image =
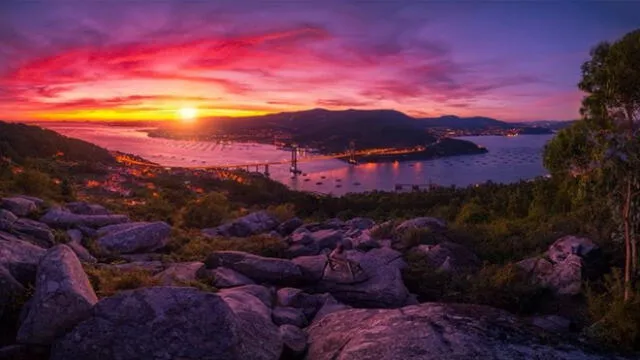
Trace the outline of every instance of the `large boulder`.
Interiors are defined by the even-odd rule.
[[[13,233],[22,239],[33,243],[44,248],[49,248],[55,244],[55,237],[50,227],[44,223],[25,218],[21,218],[14,222],[11,227],[11,232]]]
[[[96,204],[92,204],[85,202],[74,202],[66,204],[66,208],[70,210],[72,213],[84,215],[109,215],[110,213],[106,208],[100,205]]]
[[[301,328],[305,327],[307,324],[307,320],[302,310],[297,308],[289,307],[277,307],[273,309],[272,315],[272,319],[275,324],[279,326],[285,324],[289,324]]]
[[[364,279],[364,281],[352,283],[345,282],[341,277],[339,282],[336,276],[326,277],[326,270],[321,281],[311,287],[314,292],[328,292],[341,302],[355,307],[376,308],[396,308],[405,305],[408,295],[408,291],[404,284],[400,270],[406,266],[401,253],[388,248],[379,248],[364,253],[356,251],[345,251],[347,259],[358,264],[362,269],[362,273],[353,273],[354,280]]]
[[[9,211],[8,210],[0,209],[0,230],[3,231],[10,231],[12,226],[18,219],[16,215]]]
[[[343,235],[341,231],[328,229],[326,230],[319,230],[311,233],[310,236],[319,249],[323,249],[327,248],[331,249],[335,248],[337,244],[341,243],[343,239]]]
[[[66,245],[70,247],[75,253],[78,257],[81,262],[86,263],[93,264],[97,263],[97,260],[82,244],[83,235],[81,231],[77,229],[71,229],[67,231],[67,235],[69,239],[68,243]]]
[[[518,262],[517,266],[521,269],[531,282],[548,289],[557,295],[576,295],[580,293],[583,281],[602,273],[602,255],[598,246],[588,239],[574,236],[564,236],[553,243],[544,256],[529,258]]]
[[[58,337],[63,335],[81,321],[88,317],[91,309],[97,301],[96,295],[77,257],[71,249],[64,245],[57,245],[46,252],[38,267],[35,293],[30,303],[27,315],[21,323],[17,336],[17,341],[21,343],[49,345]]]
[[[217,288],[227,288],[241,286],[245,285],[254,284],[254,281],[242,274],[234,270],[228,268],[222,267],[218,267],[218,268],[206,270],[206,269],[200,271],[205,271],[206,273],[205,277],[213,279],[213,285]]]
[[[125,215],[87,215],[75,214],[65,209],[58,207],[50,208],[45,215],[40,218],[40,221],[56,228],[62,228],[85,227],[94,228],[103,227],[108,225],[119,224],[129,222],[129,218]]]
[[[395,229],[396,234],[401,234],[407,231],[414,229],[418,229],[441,230],[446,229],[447,225],[445,221],[441,219],[430,217],[420,217],[407,220],[398,225]]]
[[[279,223],[278,219],[274,216],[265,211],[260,211],[252,213],[228,223],[215,228],[202,229],[202,233],[207,236],[218,236],[241,237],[245,237],[274,230],[278,227]]]
[[[501,310],[479,305],[426,303],[407,307],[398,310],[372,309],[350,309],[327,315],[307,328],[309,347],[306,358],[310,360],[327,360],[331,359],[352,360],[394,360],[398,359],[409,360],[508,359],[603,360],[608,358],[581,349],[576,345],[565,342],[538,328],[529,326],[513,315]]]
[[[481,261],[477,256],[464,246],[450,242],[445,242],[435,245],[420,245],[415,248],[415,251],[425,255],[432,267],[447,272],[457,272],[477,269],[481,265]]]
[[[277,228],[277,231],[280,235],[285,236],[289,235],[305,223],[300,219],[301,218],[295,217],[281,223]]]
[[[36,271],[41,258],[45,254],[45,249],[19,239],[7,233],[0,231],[0,266],[4,267],[11,273],[14,278],[24,285],[33,282],[36,276]]]
[[[205,265],[201,262],[187,262],[183,263],[175,263],[170,265],[164,270],[154,276],[162,285],[180,285],[187,284],[197,279],[197,272]]]
[[[236,251],[218,251],[213,253],[206,259],[205,264],[208,268],[213,269],[222,266],[239,272],[253,280],[259,282],[280,283],[284,284],[295,283],[302,279],[302,273],[299,267],[290,260],[264,257],[247,253]]]
[[[307,337],[306,333],[299,328],[293,325],[286,324],[279,327],[279,332],[285,348],[283,354],[282,359],[296,358],[306,350],[307,346]]]
[[[276,301],[276,293],[274,289],[261,285],[252,284],[231,288],[220,290],[220,294],[228,294],[237,293],[250,294],[261,302],[266,308],[271,309]]]
[[[324,255],[306,256],[302,256],[292,259],[292,262],[297,265],[300,269],[302,273],[304,281],[313,283],[318,281],[322,279],[328,260],[327,256],[323,254]]]
[[[11,212],[17,216],[26,216],[38,210],[38,206],[36,202],[27,198],[19,196],[15,196],[13,197],[8,197],[0,199],[0,208],[5,209]]]
[[[154,251],[165,246],[171,232],[171,228],[166,222],[140,222],[133,226],[127,227],[118,231],[112,231],[101,237],[97,240],[97,244],[101,250],[110,253],[130,253]]]
[[[81,359],[86,360],[146,360],[169,359],[198,360],[275,360],[279,358],[282,342],[278,335],[278,329],[272,324],[263,322],[258,315],[250,314],[257,323],[253,325],[240,316],[251,317],[246,314],[237,314],[222,297],[215,294],[184,287],[153,287],[126,291],[102,300],[94,307],[91,317],[80,324],[53,346],[51,360]],[[266,326],[259,332],[255,331],[261,326]]]

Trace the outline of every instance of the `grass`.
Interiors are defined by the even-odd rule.
[[[99,298],[111,296],[121,291],[147,287],[156,286],[160,284],[149,271],[139,270],[121,270],[116,268],[105,266],[85,266],[85,271],[89,279],[94,290]]]

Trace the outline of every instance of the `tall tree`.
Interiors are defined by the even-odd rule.
[[[591,59],[582,65],[582,79],[578,87],[586,93],[582,103],[581,112],[583,120],[560,134],[545,150],[545,164],[553,174],[580,176],[607,188],[614,221],[619,225],[620,231],[615,236],[623,239],[625,251],[624,279],[625,283],[625,301],[630,298],[634,278],[638,276],[638,260],[637,237],[640,232],[640,202],[638,198],[640,194],[640,133],[638,123],[640,119],[640,29],[629,33],[614,43],[600,43],[591,52]]]

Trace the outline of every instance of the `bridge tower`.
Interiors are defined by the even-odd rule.
[[[355,141],[353,140],[351,140],[349,145],[349,149],[348,151],[349,155],[349,159],[348,160],[349,164],[356,165],[357,163],[357,161],[355,155]]]
[[[297,144],[292,144],[291,149],[291,163],[290,172],[295,176],[302,173],[303,172],[298,169],[298,148]]]

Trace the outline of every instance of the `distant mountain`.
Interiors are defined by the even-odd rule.
[[[521,122],[517,125],[524,126],[531,126],[547,128],[553,130],[560,130],[570,126],[578,120],[553,121],[551,120],[547,120],[545,121],[541,121]]]
[[[452,129],[478,129],[497,128],[504,129],[513,128],[513,124],[486,117],[472,117],[464,118],[450,115],[434,118],[424,118],[418,119],[427,127],[444,127]]]
[[[41,159],[46,158],[50,159],[56,157],[71,161],[84,161],[110,163],[115,161],[108,150],[84,141],[67,137],[59,134],[53,131],[34,126],[17,123],[9,123],[0,121],[0,157],[7,157],[18,163],[20,163],[29,158]]]

